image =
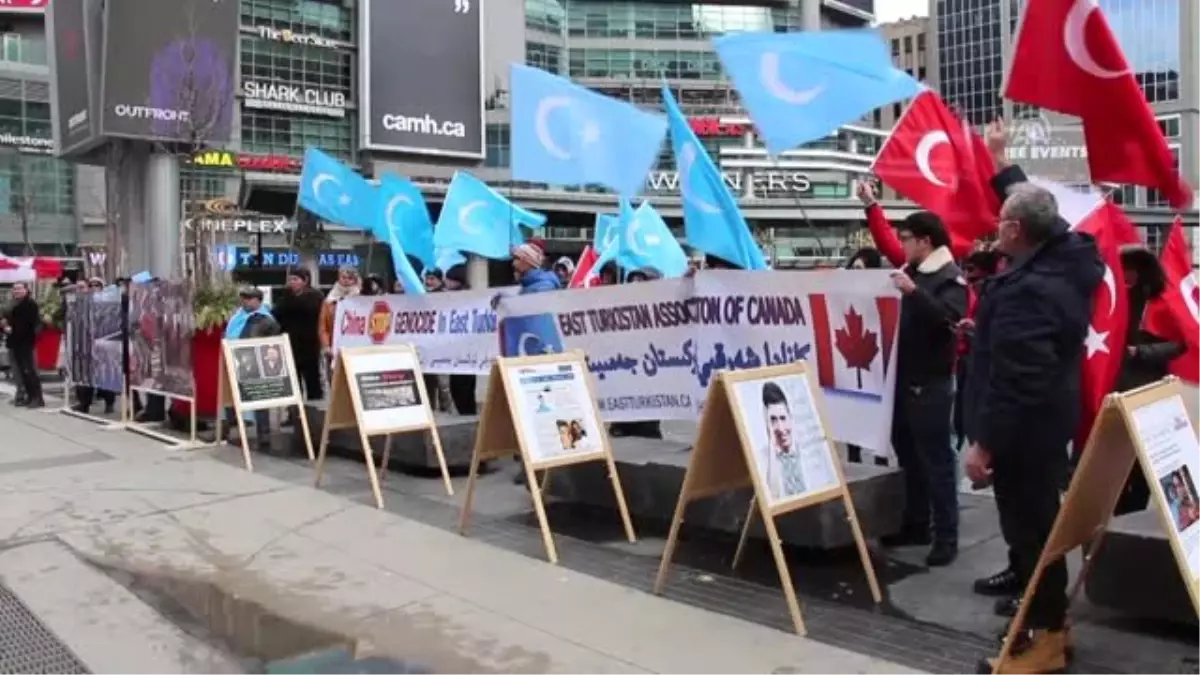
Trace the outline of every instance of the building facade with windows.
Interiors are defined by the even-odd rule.
[[[1029,142],[1027,136],[1036,137],[1036,142],[1059,146],[1064,152],[1051,153],[1060,159],[1038,162],[1022,157],[1014,158],[1029,164],[1031,171],[1069,182],[1087,183],[1086,158],[1081,152],[1083,143],[1077,119],[1051,114],[1002,99],[1001,86],[1010,60],[1013,37],[1024,0],[930,0],[931,38],[935,45],[931,52],[943,97],[974,125],[981,126],[1002,115],[1013,123],[1017,145]],[[1200,8],[1194,0],[1098,0],[1130,63],[1176,157],[1182,174],[1192,186],[1200,188]],[[1168,204],[1156,190],[1134,186],[1114,186],[1113,199],[1135,209],[1166,209]],[[1161,228],[1148,228],[1147,235],[1154,245]]]
[[[937,73],[929,68],[930,61],[929,32],[930,23],[928,17],[914,17],[880,25],[879,30],[890,49],[894,65],[935,90],[938,88]],[[873,127],[881,129],[891,129],[902,114],[904,104],[897,103],[874,110],[872,116]]]
[[[6,10],[0,6],[0,252],[12,255],[36,254],[54,256],[74,255],[73,245],[78,239],[78,223],[75,212],[73,166],[54,157],[47,51],[41,12],[25,10]]]

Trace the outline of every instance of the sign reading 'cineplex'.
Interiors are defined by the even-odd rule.
[[[187,229],[196,231],[256,234],[285,234],[292,225],[292,221],[282,216],[268,215],[240,210],[232,200],[220,198],[195,203],[191,209],[193,216],[185,219],[184,224]]]
[[[243,84],[242,89],[246,107],[344,118],[347,101],[345,93],[303,87],[298,85],[278,83],[266,83],[247,79]]]
[[[224,168],[248,171],[273,172],[299,172],[302,167],[302,159],[283,155],[264,155],[242,154],[227,151],[211,150],[198,153],[192,157],[193,165],[214,168]]]

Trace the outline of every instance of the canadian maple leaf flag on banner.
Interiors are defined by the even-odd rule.
[[[809,296],[812,313],[818,380],[821,387],[856,396],[882,400],[886,385],[887,372],[892,356],[899,316],[899,299],[892,297],[851,297],[828,294],[814,294]]]
[[[1187,348],[1185,353],[1171,362],[1169,368],[1171,373],[1189,382],[1200,383],[1200,306],[1200,287],[1191,266],[1192,256],[1183,233],[1182,219],[1177,216],[1159,257],[1167,284],[1164,294],[1147,304],[1143,324],[1147,331],[1165,339],[1184,343]]]
[[[586,288],[600,285],[599,270],[594,268],[599,258],[592,246],[588,245],[583,250],[576,264],[575,270],[568,284],[568,288]]]
[[[1014,39],[1014,51],[1004,93],[1006,98],[1082,118],[1092,182],[1130,183],[1161,189],[1175,208],[1187,208],[1193,195],[1176,168],[1173,155],[1110,26],[1094,0],[1039,0],[1025,2]]]
[[[989,184],[996,171],[982,138],[954,114],[934,91],[926,90],[914,98],[876,156],[871,170],[882,182],[941,218],[956,241],[955,249],[966,248],[977,239],[993,233],[1000,204]]]

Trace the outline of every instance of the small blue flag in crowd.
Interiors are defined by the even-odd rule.
[[[524,239],[519,226],[541,228],[547,219],[544,215],[530,211],[514,204],[467,171],[456,171],[450,185],[434,233],[434,244],[436,248],[470,252],[492,259],[508,259],[513,246],[523,243]]]
[[[466,257],[462,255],[461,251],[454,249],[436,249],[434,254],[435,260],[433,269],[440,270],[444,272],[457,265],[467,263]]]
[[[311,146],[305,153],[299,188],[298,205],[326,221],[359,230],[373,230],[376,220],[376,191],[365,179],[344,163]]]
[[[388,241],[392,234],[396,236],[408,254],[419,260],[424,267],[432,267],[435,263],[433,240],[433,223],[420,188],[407,179],[393,174],[384,174],[379,181],[379,199],[382,209],[381,217],[377,225],[376,237],[382,241]]]
[[[602,185],[628,197],[638,195],[644,187],[646,176],[655,164],[666,129],[666,122],[661,116],[641,110],[630,104],[594,92],[537,68],[514,64],[511,69],[512,107],[512,172],[514,179],[562,185]]]
[[[722,173],[705,150],[678,106],[669,88],[664,85],[662,91],[668,117],[679,182],[687,242],[692,247],[704,253],[716,256],[746,270],[761,270],[768,268],[761,250],[755,241],[741,211],[724,181]]]
[[[735,33],[715,39],[714,46],[771,154],[775,155],[833,133],[840,125],[860,118],[875,108],[915,96],[923,88],[919,82],[893,66],[890,53],[882,39],[873,30],[855,29],[788,33]]]
[[[653,270],[665,278],[681,277],[687,270],[688,264],[686,255],[662,218],[648,202],[643,202],[635,211],[627,199],[620,198],[620,216],[602,215],[597,218],[596,238],[593,245],[599,252],[599,258],[595,264],[596,270],[612,260],[628,272],[636,270]]]

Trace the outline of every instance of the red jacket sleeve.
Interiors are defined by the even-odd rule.
[[[882,256],[894,267],[898,269],[906,263],[906,258],[899,238],[880,205],[876,203],[866,206],[867,224],[876,246]]]

